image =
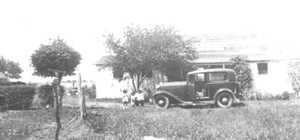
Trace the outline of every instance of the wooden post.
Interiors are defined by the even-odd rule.
[[[85,98],[84,92],[82,90],[82,82],[81,75],[82,74],[78,73],[78,89],[80,97],[80,113],[81,119],[85,120],[83,119],[85,119],[87,115],[86,111]]]

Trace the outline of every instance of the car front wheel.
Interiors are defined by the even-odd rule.
[[[233,102],[233,98],[231,94],[227,92],[224,92],[220,93],[218,96],[217,94],[216,101],[216,105],[222,108],[227,108],[231,106]]]
[[[164,108],[167,109],[169,107],[170,103],[169,98],[167,96],[163,95],[158,95],[155,97],[155,101],[156,105],[160,108]]]

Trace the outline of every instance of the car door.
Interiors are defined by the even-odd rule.
[[[208,83],[206,87],[207,91],[207,96],[210,96],[208,97],[213,98],[217,91],[222,88],[226,88],[230,87],[231,83],[228,82],[227,73],[223,72],[210,72],[212,73],[207,73],[207,83]]]
[[[195,75],[196,79],[195,77],[195,94],[200,98],[205,98],[207,94],[206,93],[206,82],[205,73],[199,73]]]

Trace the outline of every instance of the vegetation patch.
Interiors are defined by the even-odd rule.
[[[4,102],[5,103],[1,103],[2,106],[7,109],[29,109],[31,106],[35,92],[35,87],[31,85],[12,85],[8,86],[0,86],[0,95],[2,95]]]
[[[300,139],[300,112],[299,105],[282,106],[282,102],[266,101],[264,102],[250,102],[244,107],[237,107],[228,109],[212,108],[201,109],[197,108],[192,109],[172,108],[167,110],[157,109],[152,107],[138,108],[131,108],[126,110],[116,109],[104,109],[98,110],[96,114],[89,114],[90,118],[95,117],[93,121],[93,127],[95,132],[101,134],[105,134],[115,139],[139,139],[145,136],[161,137],[171,139]]]
[[[299,101],[251,101],[245,102],[245,106],[239,106],[226,109],[205,107],[189,108],[184,108],[176,107],[165,110],[156,108],[147,104],[145,107],[137,107],[125,109],[113,108],[100,108],[88,109],[88,119],[90,126],[86,127],[76,120],[71,123],[75,116],[79,116],[78,108],[63,108],[61,116],[63,127],[60,135],[61,139],[68,138],[76,140],[87,139],[91,138],[98,139],[128,139],[139,140],[146,136],[150,136],[168,139],[209,139],[218,140],[229,139],[233,140],[248,139],[266,139],[283,140],[281,139],[298,140],[300,137],[300,105]],[[33,139],[53,139],[55,128],[55,118],[53,114],[54,110],[37,110],[15,111],[9,111],[0,113],[0,132],[12,132],[9,130],[14,130],[19,136],[15,135],[8,137],[0,137],[4,139],[24,139],[28,138]]]

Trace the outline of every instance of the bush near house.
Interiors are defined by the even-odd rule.
[[[249,91],[250,90],[252,89],[253,85],[252,83],[253,79],[251,70],[248,63],[247,62],[247,58],[242,56],[238,56],[231,59],[232,64],[232,68],[236,73],[236,78],[238,83],[239,83],[241,91],[243,98],[247,99],[251,96],[252,96]]]
[[[0,95],[1,95],[5,98],[1,98],[4,100],[4,103],[2,103],[3,108],[8,109],[29,109],[31,106],[35,92],[35,87],[31,85],[12,85],[8,86],[0,86]]]
[[[298,95],[299,97],[300,87],[300,74],[299,69],[300,71],[300,62],[298,61],[296,62],[290,62],[288,69],[288,75],[292,86],[294,91],[295,91],[297,97]]]
[[[289,92],[286,91],[280,94],[274,95],[269,93],[265,93],[258,91],[253,90],[249,90],[247,94],[248,95],[250,95],[246,98],[249,100],[286,100],[295,99],[297,97],[297,93]]]

